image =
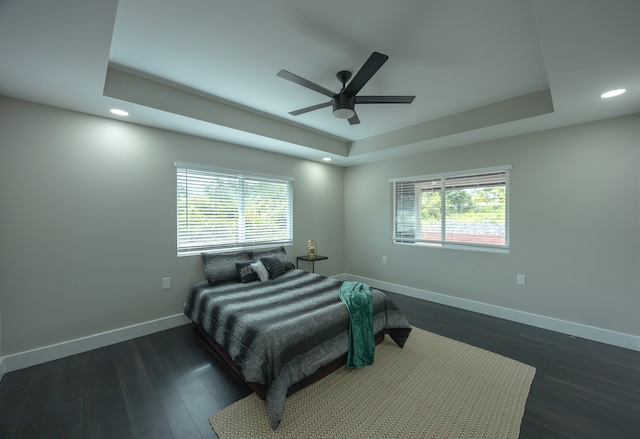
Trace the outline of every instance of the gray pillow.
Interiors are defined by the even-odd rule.
[[[279,248],[253,252],[252,257],[254,261],[258,261],[262,259],[262,258],[275,256],[280,260],[284,268],[284,272],[295,267],[288,259],[284,247],[279,247]]]
[[[240,263],[236,264],[236,268],[237,268],[240,280],[244,283],[260,279],[258,275],[253,269],[250,262]]]
[[[280,259],[276,256],[267,256],[269,257],[264,257],[260,259],[260,260],[266,268],[268,272],[271,279],[274,279],[279,276],[285,273],[284,267]]]
[[[214,285],[222,282],[240,279],[236,264],[246,262],[251,262],[251,253],[246,251],[242,251],[240,252],[215,254],[207,253],[202,254],[204,272],[207,279],[210,284]]]

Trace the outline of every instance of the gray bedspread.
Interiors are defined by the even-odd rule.
[[[206,332],[214,341],[223,347],[238,366],[247,381],[265,384],[268,415],[272,428],[276,428],[282,417],[289,387],[314,373],[321,367],[328,364],[347,353],[349,320],[347,308],[338,296],[342,281],[295,269],[291,269],[275,279],[264,282],[256,281],[247,283],[235,282],[212,286],[205,281],[197,283],[191,288],[184,310],[185,315]],[[379,290],[371,289],[373,300],[373,324],[375,333],[383,332],[388,334],[401,348],[410,334],[411,327],[396,305]]]

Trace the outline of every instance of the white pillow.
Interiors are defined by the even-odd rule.
[[[264,282],[268,280],[269,276],[268,270],[267,269],[261,261],[257,261],[257,262],[251,264],[253,271],[257,273],[260,280],[260,281]]]

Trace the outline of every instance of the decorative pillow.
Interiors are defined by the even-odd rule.
[[[280,248],[265,250],[266,251],[253,252],[253,260],[257,261],[265,257],[276,256],[281,261],[285,271],[296,267],[288,259],[284,247],[278,247]]]
[[[258,274],[253,270],[251,266],[251,262],[244,262],[242,263],[236,263],[236,268],[241,281],[244,283],[257,280],[259,279]]]
[[[204,272],[209,283],[213,285],[226,281],[235,280],[239,280],[238,270],[236,268],[236,263],[251,262],[251,253],[246,251],[241,252],[216,254],[206,253],[202,254]]]
[[[250,264],[251,269],[257,274],[261,282],[264,282],[268,280],[269,276],[269,272],[261,261],[258,261]]]
[[[283,264],[280,259],[276,256],[267,256],[269,257],[264,257],[259,260],[263,263],[267,270],[271,279],[274,279],[279,276],[285,273]]]

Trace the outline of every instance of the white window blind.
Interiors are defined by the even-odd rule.
[[[292,178],[245,174],[239,171],[221,170],[180,163],[176,163],[177,173],[177,241],[178,255],[192,254],[207,251],[225,250],[277,245],[291,245],[293,239],[292,210]]]
[[[456,245],[483,247],[509,248],[509,176],[511,165],[473,170],[395,179],[391,180],[393,193],[393,242],[443,246]]]

